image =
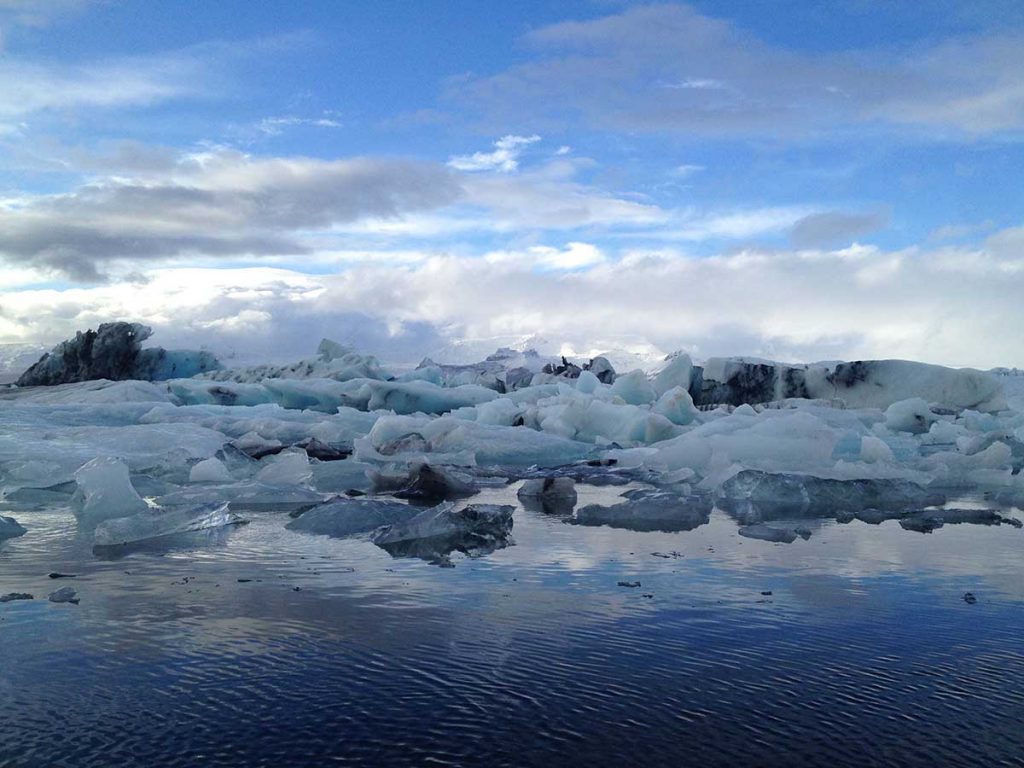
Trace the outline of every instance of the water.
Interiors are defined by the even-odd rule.
[[[32,592],[37,599],[0,605],[0,766],[307,765],[694,765],[963,766],[1024,764],[1024,584],[1023,531],[1006,526],[950,525],[926,535],[905,531],[896,523],[813,521],[811,540],[785,545],[740,538],[734,521],[717,509],[706,526],[676,534],[583,527],[516,507],[513,546],[476,559],[454,556],[455,569],[391,556],[367,542],[318,537],[285,530],[286,513],[247,513],[250,525],[137,549],[117,558],[97,558],[65,508],[15,513],[30,533],[0,545],[0,592]],[[51,604],[45,594],[67,584],[79,591],[80,605]],[[581,503],[611,499],[623,489],[581,486]],[[514,502],[513,488],[487,491],[480,500]],[[74,579],[50,580],[50,571],[78,574]]]

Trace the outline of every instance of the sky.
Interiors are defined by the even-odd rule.
[[[598,0],[483,2],[477,0],[271,3],[134,0],[0,0],[0,344],[50,344],[111,319],[140,321],[155,327],[154,344],[208,348],[237,361],[295,359],[311,354],[324,335],[392,361],[479,356],[505,343],[587,356],[611,350],[648,360],[682,348],[696,357],[747,355],[797,362],[896,357],[960,366],[1024,366],[1024,4],[1014,0],[891,2],[884,0],[729,1],[645,4]]]

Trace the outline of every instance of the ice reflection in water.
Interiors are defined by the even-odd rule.
[[[65,509],[15,510],[29,533],[0,545],[0,592],[31,592],[37,599],[0,604],[0,765],[322,764],[332,759],[363,765],[485,762],[492,765],[702,764],[965,765],[1012,763],[1024,752],[1024,656],[1018,639],[1024,627],[1024,532],[1009,526],[947,525],[927,535],[905,530],[896,522],[774,517],[770,525],[807,526],[811,538],[780,545],[738,536],[737,521],[720,509],[704,510],[707,522],[677,533],[567,524],[569,517],[521,507],[513,487],[487,489],[471,502],[516,505],[512,545],[475,559],[453,554],[454,570],[391,555],[364,539],[338,539],[285,529],[288,513],[255,510],[248,526],[169,538],[98,556]],[[79,606],[48,604],[52,571],[74,573]],[[580,486],[577,507],[620,504],[626,487]]]

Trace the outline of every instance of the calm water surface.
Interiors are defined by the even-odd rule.
[[[285,530],[285,512],[245,513],[251,524],[100,559],[65,508],[14,512],[30,533],[0,544],[0,592],[31,592],[36,600],[0,604],[0,766],[307,765],[793,765],[1024,765],[1024,531],[1006,526],[950,525],[924,536],[897,525],[811,521],[811,540],[779,545],[737,536],[736,522],[716,509],[707,525],[679,534],[571,526],[566,519],[516,507],[513,545],[477,559],[454,556],[455,569],[391,556],[366,541],[332,539]],[[46,593],[67,584],[79,591],[79,606],[48,603]],[[622,489],[581,486],[581,503],[613,499]],[[480,500],[514,502],[514,487],[486,492]],[[50,571],[78,574],[73,580],[50,580]]]

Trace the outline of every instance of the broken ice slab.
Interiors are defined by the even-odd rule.
[[[708,523],[712,504],[702,498],[694,497],[682,497],[669,493],[653,491],[641,491],[624,501],[610,506],[588,505],[576,511],[573,523],[585,526],[603,526],[639,531],[658,531],[671,532],[688,531]]]
[[[288,529],[340,538],[373,532],[382,526],[405,522],[419,515],[424,510],[400,502],[381,500],[364,500],[338,499],[307,510],[286,525]]]
[[[793,543],[798,537],[806,539],[810,538],[811,532],[805,528],[788,528],[773,526],[761,523],[739,527],[738,532],[741,536],[776,543]]]
[[[475,504],[456,511],[452,503],[447,502],[421,512],[409,520],[381,528],[371,540],[394,557],[416,557],[421,559],[442,561],[454,550],[470,556],[480,556],[508,546],[513,525],[514,507],[507,505]]]
[[[791,517],[834,517],[842,511],[857,511],[869,508],[884,509],[904,509],[908,507],[922,507],[942,503],[944,498],[911,481],[898,479],[861,479],[843,480],[793,473],[773,473],[756,470],[743,470],[724,482],[716,493],[716,502],[741,522],[748,523]]]
[[[457,474],[452,470],[434,467],[425,463],[414,463],[407,471],[394,474],[371,472],[371,477],[377,490],[384,491],[390,490],[395,497],[428,502],[463,498],[475,494],[478,489],[473,483],[471,477]]]
[[[192,506],[205,502],[229,502],[231,510],[246,510],[269,509],[287,510],[310,506],[323,502],[325,495],[301,486],[277,485],[259,482],[250,480],[231,484],[206,484],[182,488],[157,498],[156,503],[162,507]]]
[[[517,497],[526,509],[552,514],[559,514],[566,515],[571,514],[577,500],[577,494],[574,481],[568,477],[547,477],[528,480],[524,482],[517,493]]]
[[[55,603],[63,603],[78,604],[80,600],[77,596],[76,590],[70,587],[64,587],[48,594],[49,601]]]
[[[1016,528],[1021,528],[1023,524],[1020,520],[1002,515],[999,510],[987,509],[966,509],[951,508],[947,509],[921,510],[906,511],[899,519],[900,526],[907,530],[926,533],[948,524],[953,525],[962,524],[985,525],[999,525],[1006,524]]]
[[[122,459],[109,457],[98,457],[83,465],[75,473],[77,488],[71,500],[71,508],[81,524],[89,526],[98,524],[106,520],[138,514],[150,509],[131,484],[128,465]]]
[[[169,510],[155,509],[132,516],[108,520],[98,525],[94,533],[94,543],[100,547],[119,546],[156,538],[239,524],[247,522],[229,511],[229,504],[214,502],[191,508]]]
[[[13,517],[5,516],[0,516],[0,541],[10,538],[20,537],[26,533],[26,529],[16,521]]]

